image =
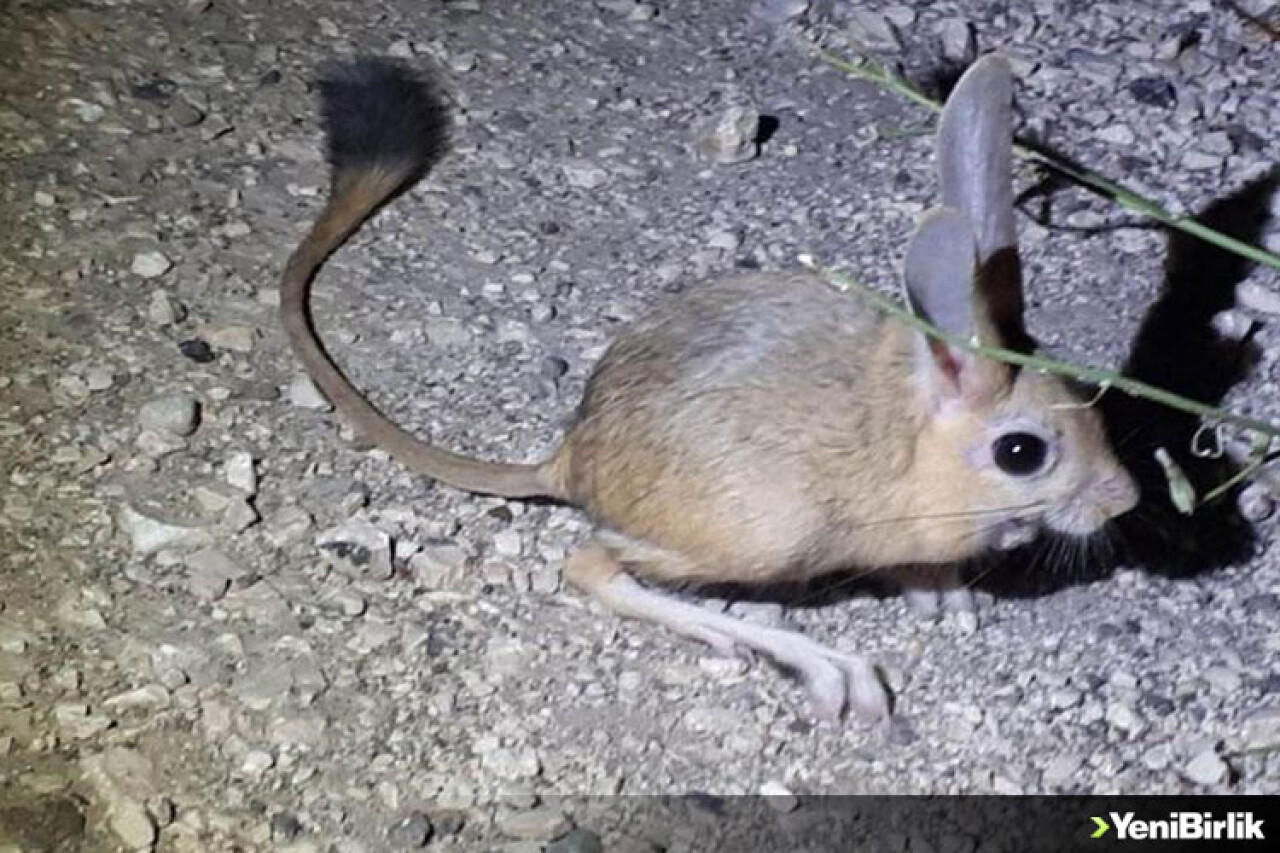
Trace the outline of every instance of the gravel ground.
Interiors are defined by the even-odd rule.
[[[322,274],[314,303],[323,333],[348,373],[396,420],[451,447],[501,459],[535,459],[554,446],[593,362],[622,324],[688,282],[737,267],[785,268],[806,251],[890,287],[907,233],[934,193],[923,113],[801,55],[785,31],[850,33],[925,81],[992,47],[1014,57],[1025,133],[1184,212],[1231,198],[1265,212],[1269,194],[1250,186],[1279,159],[1280,6],[1273,0],[1130,3],[811,3],[793,0],[255,3],[248,0],[16,2],[0,8],[0,149],[3,153],[0,355],[0,850],[351,851],[395,849],[658,850],[678,842],[632,834],[574,793],[1274,793],[1280,771],[1280,575],[1267,494],[1249,493],[1252,539],[1229,511],[1197,525],[1174,520],[1153,496],[1119,532],[1132,548],[1038,549],[988,578],[980,620],[916,618],[894,597],[793,592],[784,617],[813,637],[875,657],[895,690],[902,724],[890,739],[855,722],[813,724],[798,687],[767,666],[723,659],[650,626],[622,622],[560,584],[561,563],[588,526],[569,508],[472,497],[413,478],[343,429],[299,376],[275,319],[275,277],[320,204],[326,183],[310,81],[319,62],[357,52],[392,54],[438,67],[457,109],[456,141],[441,167],[359,234]],[[1032,329],[1051,347],[1090,362],[1121,364],[1137,342],[1163,341],[1133,364],[1204,366],[1205,333],[1139,336],[1140,323],[1162,291],[1220,295],[1197,319],[1235,332],[1275,310],[1275,274],[1248,275],[1249,307],[1227,309],[1240,272],[1075,189],[1033,199],[1022,221]],[[702,129],[737,106],[765,115],[759,156],[728,164],[697,156]],[[1276,336],[1264,326],[1248,376],[1226,398],[1234,408],[1276,414]],[[1226,393],[1226,374],[1208,370],[1204,394]],[[733,605],[764,619],[780,616],[769,602]],[[1277,247],[1280,232],[1254,229],[1253,239]]]

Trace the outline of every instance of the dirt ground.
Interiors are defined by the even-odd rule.
[[[891,737],[857,722],[814,722],[798,685],[764,662],[731,661],[651,626],[621,621],[561,583],[563,561],[590,528],[572,508],[471,496],[413,477],[351,434],[300,379],[276,320],[276,277],[328,191],[312,80],[323,61],[358,54],[391,55],[437,71],[453,103],[455,139],[442,164],[359,233],[320,275],[313,306],[328,345],[356,383],[401,424],[454,449],[507,460],[537,460],[556,445],[594,362],[620,328],[671,293],[733,268],[788,269],[805,253],[893,289],[906,236],[935,193],[927,113],[803,54],[795,34],[857,42],[932,87],[979,52],[1000,48],[1015,60],[1020,134],[1251,242],[1280,248],[1270,176],[1279,152],[1280,6],[1273,0],[1125,3],[849,2],[786,0],[252,2],[248,0],[11,0],[0,20],[0,851],[283,851],[683,849],[667,835],[629,832],[581,795],[912,793],[1274,793],[1280,786],[1280,576],[1268,492],[1258,487],[1187,519],[1170,509],[1151,450],[1163,444],[1201,484],[1222,480],[1222,464],[1194,458],[1190,419],[1106,397],[1122,453],[1145,484],[1143,505],[1088,548],[1045,542],[972,568],[982,606],[978,619],[920,617],[878,590],[827,585],[731,606],[751,618],[784,619],[818,640],[873,657],[894,689],[899,722]],[[1276,278],[1024,165],[1018,172],[1030,328],[1049,349],[1263,417],[1277,415]],[[758,157],[720,164],[697,153],[702,129],[736,105],[763,115]],[[1249,347],[1232,344],[1256,321]]]

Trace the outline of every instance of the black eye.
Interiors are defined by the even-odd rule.
[[[1029,476],[1042,470],[1048,458],[1048,447],[1045,441],[1036,435],[1025,432],[1014,432],[999,437],[992,445],[994,461],[1002,471],[1013,476]]]

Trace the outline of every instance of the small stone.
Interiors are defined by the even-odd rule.
[[[290,842],[297,838],[304,830],[304,826],[297,816],[290,812],[280,812],[272,816],[270,823],[272,841],[281,842]]]
[[[600,837],[593,832],[582,828],[575,828],[545,847],[545,853],[603,853],[604,847]]]
[[[760,788],[760,794],[766,798],[765,802],[770,808],[779,813],[789,813],[798,808],[799,801],[792,791],[780,782],[770,780],[762,784]]]
[[[1244,740],[1246,749],[1260,751],[1266,750],[1275,751],[1280,745],[1280,708],[1266,708],[1253,712],[1244,719]]]
[[[230,486],[250,497],[256,495],[258,483],[253,456],[247,451],[237,451],[228,455],[224,464],[224,479]]]
[[[246,575],[245,571],[223,552],[215,548],[205,548],[187,557],[186,562],[189,571],[188,586],[194,597],[201,601],[212,602],[221,598],[227,591],[233,581]]]
[[[1112,124],[1095,131],[1094,136],[1100,140],[1115,145],[1125,146],[1133,144],[1136,140],[1134,132],[1126,124]]]
[[[99,366],[90,369],[86,374],[85,379],[86,386],[90,392],[100,392],[111,388],[114,383],[114,377],[112,371],[108,368]]]
[[[180,98],[173,102],[168,111],[168,114],[176,126],[185,128],[197,126],[205,120],[206,113],[185,99]]]
[[[107,715],[91,713],[89,707],[81,703],[70,702],[58,704],[54,708],[54,717],[57,722],[59,731],[62,735],[73,740],[84,740],[95,737],[113,726],[115,721]]]
[[[703,124],[697,131],[694,146],[699,155],[717,164],[730,165],[746,162],[756,157],[759,152],[759,113],[753,105],[736,105],[726,109],[717,117]]]
[[[125,505],[118,511],[117,520],[119,526],[129,537],[136,553],[149,554],[168,549],[185,548],[197,548],[212,544],[212,533],[206,526],[181,524],[156,518]]]
[[[738,678],[745,674],[749,668],[748,662],[740,658],[712,656],[698,659],[699,669],[716,679],[725,680]]]
[[[109,710],[118,711],[147,711],[162,710],[168,708],[171,703],[171,696],[169,690],[158,684],[150,684],[115,695],[103,701],[103,707]]]
[[[1064,784],[1070,781],[1077,773],[1082,763],[1078,756],[1070,754],[1063,754],[1055,757],[1049,761],[1043,772],[1043,780],[1050,784]]]
[[[427,544],[409,559],[408,564],[415,580],[422,586],[429,589],[444,589],[457,585],[465,572],[468,556],[461,547],[451,543]]]
[[[269,753],[262,750],[250,750],[245,755],[239,767],[240,773],[247,777],[255,778],[260,776],[275,765],[275,758]]]
[[[395,641],[400,635],[400,629],[396,626],[388,623],[377,621],[369,621],[360,625],[352,635],[346,647],[360,654],[366,655]]]
[[[205,341],[199,337],[179,342],[178,347],[183,356],[199,364],[209,363],[215,360],[216,356],[211,346]]]
[[[417,849],[425,846],[431,838],[433,833],[433,827],[431,821],[424,813],[414,813],[399,820],[387,831],[388,840],[395,849]]]
[[[508,837],[524,840],[546,841],[565,835],[573,826],[559,810],[543,806],[524,811],[508,811],[500,813],[497,818],[498,830]]]
[[[68,100],[76,114],[83,123],[90,124],[100,122],[105,115],[105,108],[99,104],[88,102],[73,98]]]
[[[500,532],[494,536],[493,541],[494,550],[498,555],[506,557],[517,557],[521,555],[523,548],[521,535],[515,530],[508,529]]]
[[[265,534],[269,542],[276,547],[283,547],[293,542],[300,541],[312,528],[313,520],[310,514],[304,509],[295,505],[287,505],[278,510],[268,521]]]
[[[422,324],[423,332],[431,346],[440,348],[463,347],[469,345],[471,340],[471,334],[467,327],[458,319],[447,317],[436,316],[427,318]]]
[[[1114,702],[1107,706],[1106,715],[1106,720],[1113,727],[1133,736],[1145,729],[1146,723],[1134,708],[1123,702]]]
[[[142,803],[129,799],[122,799],[113,803],[109,812],[109,823],[113,831],[128,850],[147,850],[153,846],[158,836],[158,828]]]
[[[511,781],[536,777],[541,771],[541,763],[536,751],[530,748],[520,749],[499,748],[484,753],[481,757],[481,764],[501,778]]]
[[[135,440],[135,445],[142,456],[153,459],[159,459],[184,449],[188,444],[183,438],[149,429],[142,429]]]
[[[364,519],[353,518],[338,526],[322,532],[316,537],[316,544],[326,556],[333,567],[345,575],[355,578],[365,577],[381,580],[392,578],[393,570],[390,536]]]
[[[1199,753],[1189,761],[1183,770],[1183,775],[1192,782],[1207,786],[1217,785],[1225,781],[1230,775],[1230,768],[1222,759],[1214,748],[1207,748]]]
[[[78,403],[88,399],[91,393],[85,380],[79,376],[73,375],[67,375],[57,378],[55,385],[56,389],[68,400]]]
[[[252,352],[254,347],[256,334],[254,329],[248,326],[236,325],[225,327],[210,331],[205,337],[212,346],[232,351],[246,354]]]
[[[966,20],[959,18],[948,18],[943,20],[939,28],[939,36],[944,57],[953,63],[964,64],[970,63],[977,56],[977,46],[973,26]]]
[[[1181,159],[1181,166],[1190,170],[1216,170],[1222,168],[1225,159],[1220,155],[1196,150],[1192,150],[1184,153]]]
[[[148,305],[148,317],[154,324],[163,326],[176,324],[185,318],[186,312],[184,307],[161,289],[152,293]]]
[[[586,161],[578,161],[565,162],[561,166],[561,170],[567,183],[572,187],[590,190],[598,188],[606,184],[609,179],[609,174],[605,169]]]
[[[1241,308],[1272,315],[1280,315],[1280,291],[1254,282],[1243,282],[1236,287],[1235,292],[1237,302]]]
[[[331,403],[327,400],[308,375],[298,374],[290,384],[287,393],[287,397],[292,404],[301,408],[322,411],[328,411],[332,409]]]
[[[168,272],[173,267],[173,262],[160,251],[148,251],[135,254],[130,269],[133,274],[146,279],[156,278]]]
[[[780,26],[804,14],[809,8],[810,0],[757,0],[752,4],[751,11],[752,16],[769,25]]]
[[[719,231],[711,235],[708,240],[708,247],[726,252],[732,252],[737,250],[741,244],[741,238],[739,234],[733,231]]]
[[[41,190],[37,190],[33,195],[33,201],[35,205],[39,207],[50,208],[56,206],[56,197],[51,193]]]
[[[199,421],[199,407],[195,398],[182,394],[172,394],[156,398],[144,404],[138,412],[138,421],[142,427],[181,437],[188,436],[195,432]]]
[[[861,4],[856,4],[850,12],[849,31],[856,40],[872,51],[899,52],[902,48],[902,42],[895,26],[884,16],[865,7]]]
[[[1239,689],[1242,683],[1242,675],[1238,670],[1224,666],[1212,666],[1202,671],[1202,678],[1217,692],[1224,694],[1230,694]]]
[[[1158,77],[1141,77],[1133,80],[1126,87],[1132,97],[1140,103],[1144,105],[1168,109],[1176,106],[1177,102],[1176,90],[1168,80]]]

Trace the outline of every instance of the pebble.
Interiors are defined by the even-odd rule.
[[[199,364],[210,363],[216,359],[213,349],[205,340],[198,338],[193,338],[179,342],[178,347],[183,356]]]
[[[902,48],[902,41],[895,27],[887,17],[869,9],[861,4],[856,4],[850,12],[849,29],[852,36],[872,51],[899,52]]]
[[[114,383],[114,376],[111,370],[105,367],[93,367],[85,374],[85,384],[89,391],[94,392],[100,392],[110,389]]]
[[[942,21],[939,28],[939,36],[942,47],[943,56],[951,62],[959,64],[968,64],[977,56],[977,44],[973,26],[967,20],[952,17]]]
[[[1255,750],[1267,750],[1274,751],[1280,747],[1280,707],[1261,709],[1253,712],[1244,719],[1244,732],[1243,737],[1246,749]]]
[[[1236,299],[1241,308],[1272,315],[1280,315],[1280,291],[1272,287],[1268,287],[1255,282],[1241,282],[1235,289]]]
[[[195,432],[199,422],[199,405],[192,396],[181,394],[171,394],[153,399],[142,406],[138,413],[138,422],[144,428],[181,437],[188,436]]]
[[[250,750],[245,755],[239,767],[240,773],[248,777],[258,777],[276,765],[275,758],[269,753],[263,750]]]
[[[609,180],[609,173],[604,169],[590,162],[578,160],[561,164],[561,170],[567,183],[572,187],[590,190],[596,189],[606,184]]]
[[[286,505],[275,512],[268,522],[264,535],[272,545],[279,548],[301,540],[309,533],[313,525],[312,516],[304,508],[294,505]]]
[[[1042,779],[1050,784],[1064,784],[1073,779],[1082,765],[1081,759],[1076,755],[1068,753],[1058,755],[1051,759],[1044,768]]]
[[[762,784],[759,790],[760,794],[765,797],[765,803],[776,812],[783,814],[793,812],[799,805],[799,800],[793,792],[780,782],[770,780]]]
[[[499,555],[506,557],[519,557],[523,550],[522,538],[517,530],[508,529],[498,532],[493,538],[494,551]]]
[[[543,806],[524,811],[510,811],[500,812],[497,818],[498,829],[505,835],[511,838],[544,841],[564,836],[573,826],[561,811],[550,807]]]
[[[546,846],[545,853],[603,853],[604,847],[600,837],[593,832],[582,828],[575,828]]]
[[[760,117],[756,108],[752,104],[730,106],[718,116],[701,125],[696,132],[694,146],[699,155],[719,165],[733,165],[749,161],[758,156],[760,148],[758,141]]]
[[[299,374],[291,381],[287,391],[287,398],[292,404],[301,408],[320,411],[328,411],[332,409],[332,405],[316,386],[309,376],[305,374]]]
[[[1225,160],[1222,156],[1198,150],[1192,150],[1184,153],[1180,161],[1182,167],[1189,170],[1217,170],[1223,166]]]
[[[427,589],[444,589],[457,585],[463,576],[468,559],[467,554],[459,545],[448,543],[426,545],[409,559],[408,565],[416,582]]]
[[[113,804],[109,812],[108,820],[113,831],[127,850],[146,850],[152,847],[158,838],[158,828],[142,803],[129,799],[123,799]]]
[[[481,764],[500,778],[512,781],[537,777],[541,770],[541,762],[536,751],[530,748],[517,749],[499,748],[482,753]]]
[[[471,343],[471,332],[459,319],[438,316],[426,318],[422,323],[422,330],[430,345],[441,348],[464,347]],[[494,263],[498,259],[494,255]]]
[[[130,268],[132,273],[144,279],[156,278],[168,272],[173,266],[173,262],[165,255],[158,251],[148,251],[135,254]]]
[[[328,561],[336,570],[350,577],[356,578],[367,577],[379,580],[390,579],[393,574],[391,543],[390,536],[364,519],[352,518],[342,524],[321,532],[315,539],[317,547],[325,554]]]
[[[1213,786],[1222,783],[1229,777],[1230,768],[1222,759],[1214,748],[1208,748],[1201,751],[1188,762],[1183,769],[1183,775],[1192,782],[1207,786]]]
[[[1112,124],[1096,130],[1094,135],[1097,139],[1111,144],[1123,146],[1132,145],[1136,140],[1136,136],[1130,127],[1124,124]]]
[[[160,684],[149,684],[111,696],[102,702],[105,709],[116,711],[162,710],[171,706],[171,693]]]
[[[158,290],[152,293],[148,303],[148,318],[157,325],[165,326],[176,324],[185,318],[186,314],[185,307],[162,290]]]
[[[227,350],[244,354],[252,352],[255,344],[256,332],[252,327],[240,325],[232,325],[207,332],[206,338],[212,346]]]
[[[433,834],[433,826],[428,816],[422,813],[414,813],[403,818],[395,823],[387,832],[388,840],[394,849],[416,849],[426,846]]]
[[[201,601],[208,602],[217,601],[226,593],[233,581],[246,575],[245,571],[221,550],[214,548],[205,548],[188,556],[185,561],[189,572],[188,587],[194,597]]]
[[[252,497],[257,494],[258,483],[253,455],[246,451],[236,451],[228,455],[224,464],[223,476],[227,484],[248,496]]]
[[[123,505],[117,513],[118,526],[129,536],[135,553],[148,554],[170,549],[197,548],[213,544],[213,536],[208,527],[199,525],[187,525],[166,521],[144,513],[128,505]]]
[[[54,716],[61,734],[73,740],[85,740],[95,737],[113,726],[115,721],[108,715],[91,713],[89,706],[77,702],[59,703],[54,708]]]
[[[56,380],[55,385],[57,389],[64,397],[73,402],[82,402],[88,399],[91,393],[87,384],[82,377],[72,374],[60,377]]]

